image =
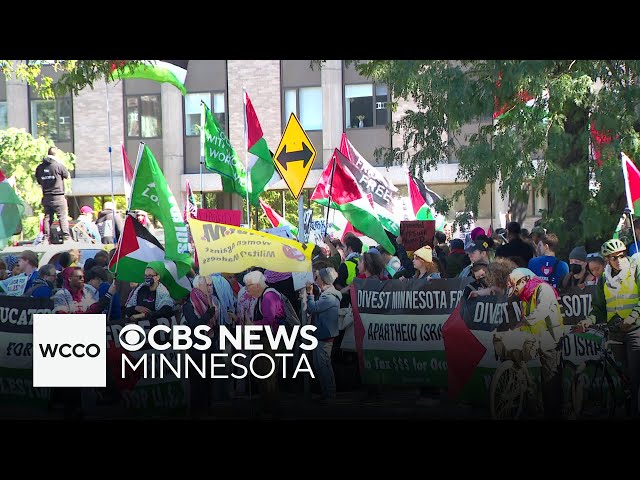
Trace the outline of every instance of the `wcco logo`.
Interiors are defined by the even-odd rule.
[[[106,387],[106,319],[104,314],[80,314],[76,315],[58,314],[33,314],[33,387]]]

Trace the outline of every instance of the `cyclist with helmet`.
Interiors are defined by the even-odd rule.
[[[604,282],[600,282],[592,301],[592,313],[580,323],[584,328],[594,323],[601,323],[620,324],[620,332],[624,335],[623,340],[624,350],[629,377],[632,383],[634,415],[637,415],[638,391],[640,383],[640,270],[637,257],[628,257],[625,244],[617,239],[612,239],[605,242],[601,248],[601,252],[606,262],[604,273]]]
[[[541,378],[545,418],[560,418],[562,414],[562,373],[560,367],[560,352],[557,348],[563,334],[563,321],[558,300],[558,294],[552,286],[537,276],[530,270],[526,268],[516,268],[510,274],[507,282],[508,290],[508,297],[515,296],[521,300],[522,320],[519,329],[534,335],[539,338],[540,344],[539,356],[541,364]]]

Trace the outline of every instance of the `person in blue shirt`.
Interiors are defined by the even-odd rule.
[[[51,264],[44,264],[38,271],[38,277],[33,283],[29,290],[25,290],[24,296],[28,296],[36,298],[51,298],[56,290],[55,285],[57,274],[55,267]]]
[[[559,244],[559,238],[554,234],[548,234],[542,237],[543,255],[541,256],[532,258],[528,264],[529,270],[533,271],[536,275],[549,283],[556,288],[564,276],[569,273],[569,268],[567,263],[556,258],[555,252]]]
[[[632,243],[628,246],[628,252],[629,256],[632,256],[640,251],[640,240],[638,242]],[[635,234],[635,239],[640,239],[640,222],[640,218],[634,219],[633,226]]]

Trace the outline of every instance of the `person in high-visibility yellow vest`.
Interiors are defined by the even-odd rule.
[[[631,380],[633,397],[632,405],[634,417],[638,415],[638,391],[640,384],[640,254],[636,254],[632,257],[627,256],[627,249],[625,244],[618,239],[610,239],[601,246],[601,253],[606,262],[604,273],[604,282],[600,282],[592,301],[592,312],[585,320],[579,323],[585,328],[594,323],[602,323],[619,324],[620,332],[624,334],[623,341],[627,372]]]
[[[541,365],[542,392],[545,418],[562,418],[562,376],[559,345],[563,334],[563,322],[557,292],[550,284],[538,277],[530,270],[526,268],[516,268],[510,273],[507,284],[507,297],[516,296],[521,300],[522,318],[520,330],[535,335],[540,341],[539,357]]]

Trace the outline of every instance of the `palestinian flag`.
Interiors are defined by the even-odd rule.
[[[109,270],[117,274],[118,280],[140,283],[144,281],[144,272],[147,266],[154,269],[160,276],[160,281],[168,290],[174,300],[181,300],[192,288],[186,274],[191,267],[183,262],[175,262],[171,260],[165,260],[165,250],[157,239],[131,215],[127,215],[121,239],[119,241],[116,252],[109,265]]]
[[[188,179],[186,180],[185,201],[185,205],[183,215],[184,220],[185,224],[188,223],[188,218],[197,218],[198,214],[198,209],[193,191],[192,191],[190,183]]]
[[[339,210],[348,221],[358,230],[378,242],[390,253],[395,253],[395,248],[389,239],[379,220],[378,216],[373,209],[370,197],[364,194],[352,173],[345,166],[348,159],[336,148],[331,160],[325,168],[319,181],[310,199],[321,205]]]
[[[486,353],[487,349],[478,339],[466,324],[460,312],[461,304],[459,303],[443,325],[442,330],[442,336],[445,349],[448,379],[448,393],[451,398],[457,397],[472,376],[476,368]]]
[[[0,169],[0,248],[2,248],[8,239],[20,231],[21,219],[24,212],[24,203],[18,196],[9,181]]]
[[[640,172],[634,163],[622,152],[622,166],[625,184],[625,187],[627,199],[627,205],[632,214],[640,213]]]
[[[140,283],[144,281],[144,270],[149,262],[159,260],[163,261],[165,253],[163,247],[153,234],[152,234],[131,215],[127,215],[125,221],[121,238],[120,237],[115,255],[112,258],[109,265],[109,270],[117,274],[118,280]]]
[[[292,224],[279,214],[268,204],[261,199],[259,199],[260,204],[265,214],[271,223],[273,227],[288,226],[293,234],[297,237],[298,229]]]
[[[423,182],[414,178],[409,172],[409,191],[412,207],[417,220],[433,220],[434,218],[432,207],[431,207],[436,201],[441,200],[441,197],[435,192],[426,187]]]
[[[245,117],[245,135],[248,155],[247,162],[247,172],[251,204],[255,204],[260,194],[271,184],[279,181],[280,177],[276,172],[272,156],[265,140],[263,132],[259,121],[250,99],[246,91],[244,93]]]
[[[124,61],[113,61],[111,77],[113,80],[126,79],[139,79],[150,80],[162,83],[170,83],[180,90],[184,96],[187,92],[185,85],[187,70],[174,63],[162,61],[144,61],[142,64],[132,65]]]

